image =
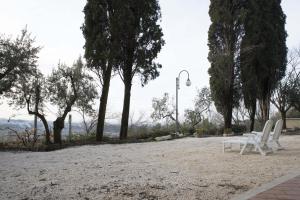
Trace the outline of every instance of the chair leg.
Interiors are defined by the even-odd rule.
[[[264,152],[260,147],[256,148],[258,149],[261,155],[266,156],[266,152]]]
[[[276,141],[277,149],[279,150],[283,150],[284,149],[279,142],[280,141]]]
[[[264,151],[260,146],[256,144],[255,147],[256,145],[256,147],[259,151],[261,155],[266,156],[267,154],[268,153]]]
[[[241,155],[243,155],[245,150],[248,145],[248,143],[244,144],[244,145],[241,151],[240,152]]]

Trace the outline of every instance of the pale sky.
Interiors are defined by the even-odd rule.
[[[192,83],[191,87],[185,87],[186,74],[181,74],[181,88],[179,91],[179,112],[182,117],[184,109],[193,108],[193,100],[196,94],[196,89],[210,84],[208,83],[209,77],[207,71],[209,67],[209,63],[207,60],[208,51],[207,42],[207,33],[210,23],[208,12],[210,0],[160,0],[162,16],[162,27],[166,43],[159,55],[157,61],[162,64],[161,74],[158,78],[142,88],[138,78],[134,80],[133,84],[131,100],[131,112],[137,117],[140,112],[144,112],[149,116],[152,111],[151,103],[153,97],[160,97],[167,91],[171,96],[175,96],[175,79],[179,72],[184,69],[189,71]],[[36,44],[43,47],[39,55],[39,68],[47,75],[60,61],[70,65],[77,59],[79,55],[83,55],[84,38],[80,29],[84,18],[82,11],[86,1],[84,0],[0,0],[0,33],[13,36],[19,35],[21,29],[27,25],[28,30],[36,37]],[[299,25],[300,15],[300,0],[283,0],[282,5],[284,12],[287,16],[287,20],[286,29],[288,33],[287,44],[289,48],[295,47],[300,45],[300,29]],[[108,111],[113,112],[122,112],[123,94],[123,84],[117,76],[112,79],[108,102]],[[8,107],[4,102],[0,107],[0,118],[7,118],[13,114],[17,114],[18,118],[27,119],[31,119],[25,111],[16,111]],[[50,106],[49,108],[52,112],[48,112],[48,120],[53,120],[55,117],[55,108]],[[95,101],[98,107],[99,100]],[[75,121],[81,119],[75,117]]]

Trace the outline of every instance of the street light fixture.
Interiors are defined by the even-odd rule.
[[[188,76],[186,83],[186,86],[191,86],[191,82],[189,78],[189,74],[187,70],[182,70],[181,72],[180,70],[178,77],[176,77],[176,134],[179,133],[179,129],[178,114],[178,91],[180,88],[180,76],[182,72],[186,72]]]

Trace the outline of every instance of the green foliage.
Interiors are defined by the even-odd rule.
[[[34,46],[34,40],[28,32],[26,28],[22,31],[21,36],[18,36],[14,41],[10,38],[5,37],[4,35],[0,35],[0,94],[4,93],[14,86],[17,85],[19,80],[29,76],[31,76],[35,73],[36,69],[37,55],[40,51],[40,47]]]
[[[226,128],[230,128],[231,124],[232,112],[233,105],[238,102],[239,97],[236,94],[236,76],[237,78],[236,69],[239,64],[235,56],[238,50],[242,28],[241,23],[241,19],[243,15],[243,11],[241,8],[241,1],[229,0],[211,0],[209,11],[210,18],[212,23],[211,23],[208,34],[208,41],[209,51],[208,60],[210,61],[211,65],[208,71],[210,78],[211,95],[216,107],[217,111],[223,115]]]
[[[84,23],[82,27],[83,34],[85,38],[85,57],[87,61],[87,66],[97,77],[102,87],[99,110],[98,115],[96,133],[97,135],[96,140],[101,141],[103,137],[104,125],[105,121],[106,109],[111,77],[112,71],[116,69],[118,61],[116,42],[115,31],[120,31],[116,29],[115,18],[117,14],[116,9],[119,5],[121,1],[99,0],[88,0],[84,9],[85,19]],[[81,109],[84,123],[87,128],[87,124],[85,121],[84,114],[85,110]],[[88,128],[85,129],[88,131]]]
[[[84,143],[94,142],[96,137],[96,136],[95,132],[91,132],[87,134],[79,133],[72,133],[71,135],[71,139],[70,141],[74,143],[78,143],[77,142],[81,143],[86,142]]]
[[[247,132],[247,126],[244,124],[233,124],[232,127],[232,133],[233,131],[235,135],[243,135],[241,134]]]
[[[209,136],[213,136],[218,135],[223,133],[219,130],[218,126],[212,123],[207,119],[204,119],[199,125],[196,129],[196,136],[199,137]]]
[[[125,87],[122,116],[120,134],[120,139],[125,139],[127,136],[129,111],[130,107],[130,101],[132,80],[135,75],[139,75],[143,87],[150,80],[152,80],[159,76],[159,70],[162,66],[154,61],[164,44],[164,43],[162,30],[159,23],[161,16],[158,0],[147,0],[141,1],[123,0],[119,0],[120,4],[116,11],[116,16],[115,20],[117,45],[118,53],[118,70]]]
[[[164,43],[162,30],[159,23],[158,23],[161,17],[160,8],[158,1],[154,0],[135,1],[129,0],[121,0],[120,6],[116,9],[116,13],[115,23],[117,31],[116,32],[117,46],[119,59],[119,68],[122,73],[122,77],[125,82],[131,82],[133,75],[139,75],[141,80],[142,85],[145,85],[148,81],[156,78],[159,74],[158,70],[162,66],[159,64],[154,62]]]
[[[242,40],[241,57],[241,66],[245,103],[247,107],[257,98],[261,101],[263,119],[265,121],[268,117],[270,96],[279,81],[281,80],[285,73],[287,60],[286,59],[287,52],[286,41],[287,35],[285,29],[285,23],[286,17],[283,12],[281,6],[281,0],[251,0],[246,1],[245,8],[247,12],[244,22],[244,35]]]
[[[174,123],[170,125],[162,125],[158,123],[151,127],[150,131],[149,131],[153,138],[154,137],[158,137],[163,136],[170,135],[170,134],[175,132],[175,123]]]
[[[189,125],[193,130],[194,128],[197,124],[201,122],[202,118],[202,113],[200,112],[195,111],[197,110],[186,109],[184,114],[185,118],[185,123]]]
[[[87,74],[84,70],[84,65],[81,60],[80,57],[73,65],[71,68],[63,64],[59,64],[57,69],[54,69],[52,73],[48,78],[47,83],[48,85],[47,90],[50,95],[49,99],[51,103],[58,106],[60,115],[67,114],[64,112],[69,112],[72,106],[77,102],[77,106],[82,106],[84,105],[87,109],[91,109],[93,101],[97,96],[97,92],[94,85],[91,83],[92,77]]]
[[[93,79],[89,76],[87,71],[86,71],[84,67],[82,70],[77,73],[81,73],[81,79],[79,76],[78,83],[78,90],[77,88],[78,94],[78,98],[76,101],[75,106],[83,113],[88,116],[93,117],[95,118],[96,112],[93,107],[94,103],[94,100],[98,98],[99,97],[98,94],[96,87],[93,83]]]
[[[48,123],[45,117],[46,113],[44,112],[45,104],[49,97],[49,93],[47,91],[47,85],[46,80],[42,73],[37,70],[30,76],[20,76],[18,83],[13,86],[9,91],[4,94],[8,99],[8,103],[10,106],[14,106],[15,109],[19,109],[26,108],[28,114],[37,116],[42,122],[44,126],[46,134],[46,142],[49,143],[50,141],[50,132],[49,128]]]
[[[18,81],[18,84],[15,84],[5,95],[8,99],[8,104],[15,107],[15,109],[20,109],[25,108],[30,110],[33,111],[37,99],[38,97],[39,105],[39,112],[43,114],[44,108],[44,104],[47,98],[48,98],[48,94],[46,90],[46,87],[45,78],[42,73],[37,70],[31,74],[33,75],[31,76],[21,76]],[[39,93],[36,92],[37,88],[39,91]]]
[[[61,143],[61,131],[64,127],[64,121],[67,115],[72,109],[77,101],[79,105],[86,104],[85,106],[88,107],[93,102],[97,95],[97,92],[92,83],[91,85],[92,77],[84,72],[84,66],[80,58],[75,62],[71,68],[65,65],[59,64],[57,70],[53,70],[52,74],[48,77],[48,92],[50,95],[49,99],[51,103],[58,106],[59,112],[57,119],[53,122],[54,140],[55,143]]]
[[[85,39],[85,46],[84,44],[85,52],[84,56],[87,62],[87,67],[93,71],[98,77],[102,85],[105,78],[107,71],[111,71],[111,66],[113,61],[116,57],[116,49],[114,46],[114,41],[116,41],[113,37],[114,33],[112,32],[115,30],[114,25],[115,8],[118,3],[117,1],[101,0],[88,0],[84,8],[85,19],[84,23],[81,28]],[[110,72],[109,77],[110,79]]]
[[[128,131],[128,138],[130,139],[134,139],[153,140],[154,138],[164,136],[169,135],[172,133],[174,133],[175,128],[175,124],[170,126],[168,125],[162,125],[158,123],[153,126],[145,125],[147,124],[138,126],[130,127]]]
[[[85,17],[84,25],[82,26],[83,34],[86,40],[85,47],[85,56],[87,60],[87,65],[95,72],[103,86],[99,115],[99,119],[103,126],[104,115],[100,116],[101,113],[105,113],[106,104],[110,78],[112,68],[118,71],[125,85],[126,91],[125,90],[121,130],[123,137],[126,138],[128,125],[128,121],[130,101],[130,93],[132,80],[135,75],[139,75],[141,80],[142,85],[146,85],[148,81],[156,78],[159,74],[158,70],[162,66],[154,61],[161,48],[164,43],[162,31],[158,22],[160,19],[160,8],[157,0],[134,1],[130,0],[116,0],[112,1],[106,0],[88,0],[84,9]],[[100,127],[97,127],[97,134],[100,129]],[[100,134],[99,132],[99,139],[101,139]]]
[[[141,139],[145,139],[151,137],[150,130],[148,126],[146,125],[142,125],[140,126],[134,126],[129,128],[128,131],[128,138]]]

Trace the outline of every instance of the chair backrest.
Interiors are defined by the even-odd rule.
[[[266,145],[266,144],[268,141],[271,130],[273,125],[273,121],[272,120],[268,120],[265,124],[265,125],[262,132],[263,133],[261,138],[260,145],[262,146]]]
[[[283,125],[283,120],[281,119],[277,121],[275,125],[274,130],[273,138],[271,138],[275,141],[279,141],[278,140],[281,134]]]

